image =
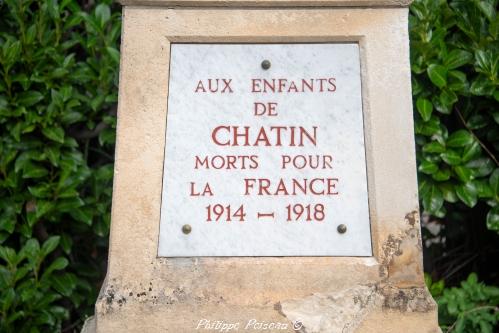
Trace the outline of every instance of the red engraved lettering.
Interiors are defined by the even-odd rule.
[[[230,127],[228,126],[217,126],[212,132],[212,141],[216,144],[220,146],[228,146],[230,145],[230,141],[228,138],[227,141],[225,143],[221,143],[218,138],[217,135],[220,130],[224,129],[228,132],[230,132]]]
[[[197,93],[201,91],[202,92],[206,92],[206,88],[205,90],[202,80],[199,80],[197,87],[195,90],[195,93]]]
[[[255,93],[256,92],[261,92],[261,88],[260,85],[261,79],[254,79],[250,80],[252,81],[252,87],[251,92]]]
[[[336,87],[335,78],[329,78],[328,80],[329,86],[328,91],[330,92],[332,92],[336,91]]]

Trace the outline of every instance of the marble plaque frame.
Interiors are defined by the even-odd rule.
[[[245,257],[317,256],[372,257],[371,234],[367,188],[367,177],[360,67],[360,47],[358,42],[308,43],[171,43],[170,71],[166,137],[158,257]],[[252,126],[270,125],[276,118],[278,123],[308,126],[320,124],[320,139],[317,147],[298,152],[283,146],[267,155],[265,147],[259,147],[248,154],[260,155],[260,169],[258,173],[249,172],[242,176],[237,172],[219,170],[214,174],[203,169],[192,171],[194,155],[236,154],[236,152],[213,145],[203,146],[203,141],[210,137],[200,128],[237,123]],[[266,197],[259,201],[253,196],[238,198],[237,186],[243,184],[244,177],[268,177],[275,181],[277,177],[340,177],[339,190],[342,194],[335,198],[324,196],[310,202],[325,204],[327,212],[325,222],[284,222],[284,215],[276,206],[306,201],[305,196],[290,197],[282,196],[276,198]],[[329,107],[338,101],[333,98],[313,102],[318,96],[260,95],[245,99],[242,79],[238,77],[238,72],[254,70],[263,77],[296,77],[297,73],[284,69],[299,59],[309,59],[322,52],[322,60],[316,62],[312,70],[324,75],[335,75],[338,87],[337,93],[345,95],[341,107]],[[198,94],[192,93],[198,80],[205,77],[206,63],[213,63],[213,59],[227,53],[231,50],[231,59],[224,59],[223,66],[214,70],[222,76],[233,79],[234,93],[230,99],[237,100],[238,110],[220,109],[213,113],[215,100],[199,109],[195,101]],[[314,154],[319,152],[333,154],[336,161],[343,161],[333,165],[334,169],[326,172],[315,170],[281,170],[274,175],[265,162],[273,161],[272,168],[279,167],[279,161],[271,160],[271,154]],[[248,219],[243,223],[231,222],[207,223],[204,206],[223,202],[237,206],[239,202],[244,204]],[[266,99],[278,102],[285,114],[270,118],[255,117],[244,105]],[[212,197],[189,198],[188,183],[201,174],[202,181],[209,181],[216,194]],[[259,64],[263,58],[250,57],[250,52],[259,52],[262,48],[266,50],[264,57],[273,58],[275,68],[265,72]],[[281,213],[280,219],[262,222],[254,217],[255,212],[260,210]],[[181,80],[174,66],[181,66],[180,59],[194,67],[191,71],[192,77],[187,78],[190,73],[184,73]],[[347,114],[356,119],[339,120],[327,118],[328,114],[342,113],[351,109],[355,111]],[[193,136],[188,138],[171,133],[182,133],[185,127],[181,127],[178,118],[190,116],[186,132]],[[308,116],[296,121],[300,114],[319,113],[323,118],[315,123],[307,123]],[[176,88],[180,81],[188,80],[193,85],[192,92]],[[356,73],[346,79],[340,72],[340,68],[351,67]],[[211,49],[210,54],[197,57],[194,51],[197,47],[201,50]],[[182,226],[187,223],[192,227],[192,233],[186,236],[182,231]],[[337,226],[343,223],[348,226],[348,231],[342,234],[337,231]],[[342,144],[334,143],[336,136],[347,136]],[[350,53],[333,61],[334,53]],[[353,147],[349,145],[356,141],[358,134],[362,143]],[[173,55],[176,47],[180,48],[182,57]],[[228,67],[231,60],[238,63],[231,71]],[[282,52],[292,59],[285,65]],[[337,132],[342,126],[350,128],[341,134]],[[300,101],[306,102],[303,106],[291,105]],[[192,158],[179,162],[186,154]],[[211,120],[202,117],[209,111]],[[191,64],[191,57],[197,59],[196,64]],[[229,194],[219,187],[230,188]],[[352,92],[350,86],[355,85],[356,89]],[[324,140],[328,133],[334,135]],[[338,66],[334,71],[327,62],[331,66]],[[242,53],[239,47],[246,47]],[[231,118],[233,112],[239,115]],[[203,150],[195,151],[201,145]],[[202,99],[210,97],[205,94]]]
[[[255,318],[265,321],[302,321],[308,332],[334,332],[342,327],[354,327],[356,332],[394,332],[438,332],[435,304],[424,287],[414,141],[406,1],[284,1],[210,1],[124,0],[116,156],[108,272],[96,306],[96,331],[101,332],[193,332],[200,319],[239,321]],[[168,91],[169,47],[171,42],[192,43],[283,43],[357,42],[360,47],[362,92],[369,203],[373,257],[233,257],[157,258]],[[307,317],[307,306],[316,297],[348,297],[351,302],[367,291],[373,303],[369,309],[357,309],[353,304],[344,311],[356,311],[343,326],[323,328],[329,323],[327,310],[317,311],[325,317],[318,322]]]

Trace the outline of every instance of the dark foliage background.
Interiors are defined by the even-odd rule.
[[[0,265],[0,332],[49,332],[78,330],[85,316],[90,315],[105,271],[111,200],[119,55],[120,7],[110,7],[111,1],[42,0],[0,0]]]
[[[410,21],[411,57],[418,167],[419,192],[425,214],[423,219],[425,246],[425,269],[428,273],[427,282],[433,295],[439,303],[440,321],[444,331],[467,332],[493,332],[497,325],[499,317],[499,288],[491,286],[499,283],[499,268],[495,263],[499,250],[499,164],[498,160],[499,142],[499,19],[496,0],[419,0],[412,3]],[[478,276],[491,285],[486,286],[478,282]],[[457,285],[461,288],[443,289],[445,285]]]
[[[0,332],[78,332],[86,316],[90,315],[105,272],[112,186],[118,69],[119,61],[120,7],[107,0],[0,0]],[[499,19],[496,0],[417,0],[411,7],[410,26],[416,142],[423,216],[427,284],[439,304],[441,326],[448,332],[493,332],[499,319],[499,270],[496,263],[499,250],[499,88]]]

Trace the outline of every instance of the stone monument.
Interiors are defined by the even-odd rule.
[[[438,333],[436,306],[424,285],[412,114],[408,32],[408,0],[124,0],[116,156],[108,273],[96,306],[95,317],[86,323],[86,332],[230,332],[241,331],[345,333],[349,332]]]

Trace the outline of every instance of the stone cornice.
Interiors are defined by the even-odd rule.
[[[265,7],[269,8],[274,7],[405,7],[409,6],[412,0],[118,0],[122,5],[131,6],[146,6],[169,7],[257,7]]]

